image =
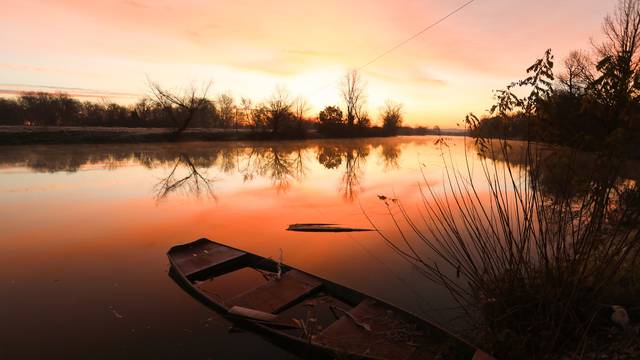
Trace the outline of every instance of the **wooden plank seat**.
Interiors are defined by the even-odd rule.
[[[279,280],[275,279],[243,293],[225,302],[225,306],[229,308],[234,306],[238,306],[274,314],[284,309],[296,301],[304,297],[322,285],[321,280],[296,270],[291,270],[284,273]]]
[[[371,299],[366,299],[319,334],[312,339],[317,343],[327,347],[336,348],[354,354],[382,359],[405,359],[422,358],[427,359],[436,357],[441,344],[426,344],[424,334],[418,329],[416,325],[397,313],[390,307]]]
[[[175,247],[168,254],[176,268],[177,268],[187,277],[213,267],[236,259],[245,255],[246,253],[207,241],[197,241],[190,244]]]

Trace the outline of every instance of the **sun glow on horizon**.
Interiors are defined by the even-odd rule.
[[[365,0],[296,2],[292,0],[272,1],[203,2],[195,0],[182,2],[141,0],[87,2],[76,0],[18,1],[6,6],[0,17],[0,83],[0,95],[9,93],[17,88],[50,86],[65,89],[94,89],[110,97],[109,93],[146,94],[146,77],[169,87],[181,87],[213,80],[212,95],[226,93],[259,101],[267,99],[277,87],[286,88],[292,97],[304,96],[311,106],[309,116],[314,116],[323,106],[340,104],[339,82],[348,69],[359,68],[392,46],[464,3],[439,0],[387,0],[373,3]],[[533,3],[515,3],[510,0],[478,1],[433,29],[363,69],[362,74],[367,83],[368,109],[375,123],[379,108],[387,98],[404,103],[407,124],[452,127],[471,111],[481,113],[489,106],[492,90],[522,76],[527,66],[548,48],[554,49],[557,61],[574,48],[589,48],[589,37],[598,36],[602,18],[614,8],[615,0],[570,0],[563,2],[544,0]],[[136,101],[135,95],[129,99],[113,96],[116,101]],[[567,15],[582,21],[566,23]],[[552,8],[552,14],[535,15]]]

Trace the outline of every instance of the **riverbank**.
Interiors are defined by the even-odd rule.
[[[390,137],[377,127],[366,129],[350,136],[327,136],[314,130],[309,130],[302,135],[296,136],[282,136],[268,132],[245,129],[221,129],[199,128],[188,129],[177,135],[173,129],[161,128],[94,127],[52,127],[30,126],[0,126],[0,145],[55,144],[94,144],[127,143],[177,142],[198,141],[240,141],[263,140],[295,140],[337,138]],[[423,129],[401,128],[396,135],[433,135],[432,133]],[[448,136],[463,135],[463,132],[445,131],[441,133]]]

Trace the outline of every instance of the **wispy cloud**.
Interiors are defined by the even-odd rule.
[[[319,51],[315,50],[295,49],[285,49],[282,53],[288,54],[304,56],[313,57],[335,57],[342,56],[343,53],[335,51]]]
[[[11,96],[18,96],[28,92],[64,93],[72,97],[87,98],[124,98],[129,99],[142,97],[144,95],[134,93],[109,91],[93,89],[70,87],[43,85],[21,84],[4,84],[0,83],[0,95]]]
[[[400,82],[419,83],[434,86],[444,86],[448,83],[445,80],[431,76],[428,72],[423,69],[416,68],[400,69],[377,69],[368,69],[367,72],[372,75],[378,78],[394,82]]]

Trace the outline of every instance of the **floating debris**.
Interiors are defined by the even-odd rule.
[[[373,229],[355,228],[338,226],[337,224],[310,223],[309,223],[302,224],[293,224],[288,226],[287,231],[306,232],[361,232],[374,231]]]
[[[119,313],[111,306],[109,308],[112,313],[115,317],[119,319],[123,319],[125,317]]]

